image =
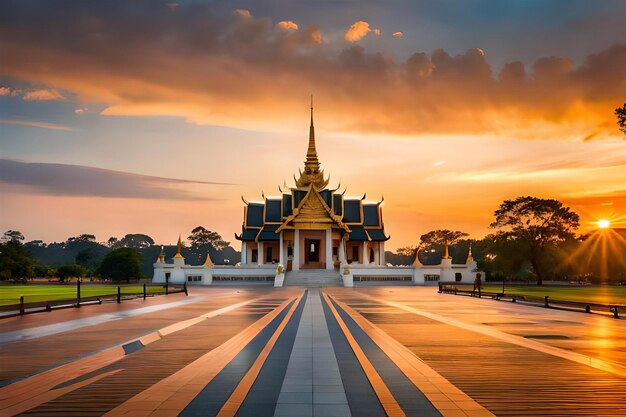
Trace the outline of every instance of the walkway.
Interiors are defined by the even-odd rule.
[[[325,318],[319,291],[316,287],[310,290],[301,319],[285,377],[283,381],[274,417],[320,416],[325,415],[339,417],[351,415],[333,347]]]
[[[36,326],[32,319],[0,321],[0,354],[3,358],[0,373],[0,415],[127,416],[237,416],[241,417],[358,416],[480,417],[498,415],[559,416],[626,415],[626,361],[623,356],[624,321],[478,299],[469,299],[436,294],[433,288],[391,287],[365,288],[220,288],[192,288],[193,302],[180,303],[183,299],[172,299],[170,306],[154,308],[149,299],[126,307],[126,313],[99,310],[97,305],[81,308],[79,321],[57,311],[42,316],[45,327]],[[32,340],[20,338],[20,325]],[[57,325],[50,320],[59,316]]]

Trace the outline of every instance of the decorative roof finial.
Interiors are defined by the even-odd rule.
[[[206,259],[203,265],[203,266],[211,268],[215,265],[214,264],[210,256],[210,254],[207,250],[207,254]]]
[[[320,170],[320,165],[316,149],[313,115],[313,95],[311,95],[311,106],[310,108],[311,114],[309,138],[308,146],[306,156],[304,172],[300,172],[300,178],[296,180],[296,187],[307,187],[312,184],[316,189],[321,190],[325,188],[328,184],[328,180],[324,178],[324,174],[323,170]]]
[[[305,164],[305,172],[310,173],[318,173],[320,165],[318,159],[315,142],[315,135],[313,117],[313,95],[311,95],[311,106],[310,110],[311,114],[309,140]]]
[[[182,243],[181,236],[179,233],[179,238],[177,244],[177,250],[175,256],[174,254],[174,258],[183,258],[181,251],[182,251]]]
[[[159,263],[165,263],[165,254],[163,245],[161,245],[161,249],[156,262]]]
[[[466,264],[470,264],[474,261],[472,253],[472,244],[470,241],[468,256],[466,262]]]

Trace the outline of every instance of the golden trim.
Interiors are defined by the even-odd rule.
[[[302,228],[310,229],[315,225],[319,228],[324,229],[332,228],[332,225],[325,225],[328,223],[333,223],[348,232],[350,231],[349,227],[345,224],[344,224],[339,216],[334,215],[333,211],[326,203],[318,190],[311,184],[307,193],[301,201],[297,208],[293,208],[293,214],[287,217],[280,227],[274,233],[278,233],[287,226],[291,226],[297,229]],[[304,205],[311,197],[312,192],[317,199],[318,203],[327,215],[324,219],[324,221],[316,221],[313,219],[310,221],[305,221],[297,225],[287,225],[294,221],[300,214],[300,212]]]

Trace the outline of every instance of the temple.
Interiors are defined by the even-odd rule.
[[[248,201],[242,197],[244,208],[242,231],[234,236],[241,242],[241,262],[236,265],[215,265],[208,254],[204,265],[187,265],[182,254],[182,244],[180,237],[172,263],[167,263],[163,250],[154,264],[153,282],[210,285],[218,281],[268,281],[279,287],[285,285],[343,285],[351,288],[355,282],[372,281],[402,281],[416,285],[436,284],[441,281],[471,283],[479,271],[470,251],[465,263],[454,265],[447,249],[439,265],[421,265],[418,255],[412,265],[392,266],[385,263],[385,243],[389,238],[385,232],[382,211],[383,200],[372,202],[366,201],[365,197],[346,197],[344,191],[329,186],[330,181],[321,167],[316,148],[312,104],[308,144],[304,166],[294,178],[294,187],[279,186],[280,196],[272,197],[263,195],[263,200],[259,202]]]
[[[382,199],[378,202],[365,202],[365,195],[355,198],[345,197],[343,192],[329,187],[329,179],[325,175],[317,155],[312,106],[308,145],[304,167],[299,173],[299,177],[294,176],[295,187],[279,187],[281,197],[264,197],[263,202],[249,202],[243,199],[245,204],[242,231],[236,238],[242,242],[242,252],[241,265],[283,264],[287,271],[305,269],[338,269],[341,263],[368,265],[385,265],[384,252],[384,242],[390,238],[385,235],[382,213]]]

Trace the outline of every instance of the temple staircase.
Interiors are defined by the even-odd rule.
[[[284,286],[290,286],[316,287],[339,286],[343,286],[343,281],[338,271],[322,269],[306,269],[308,270],[292,271],[288,271],[285,276]]]

